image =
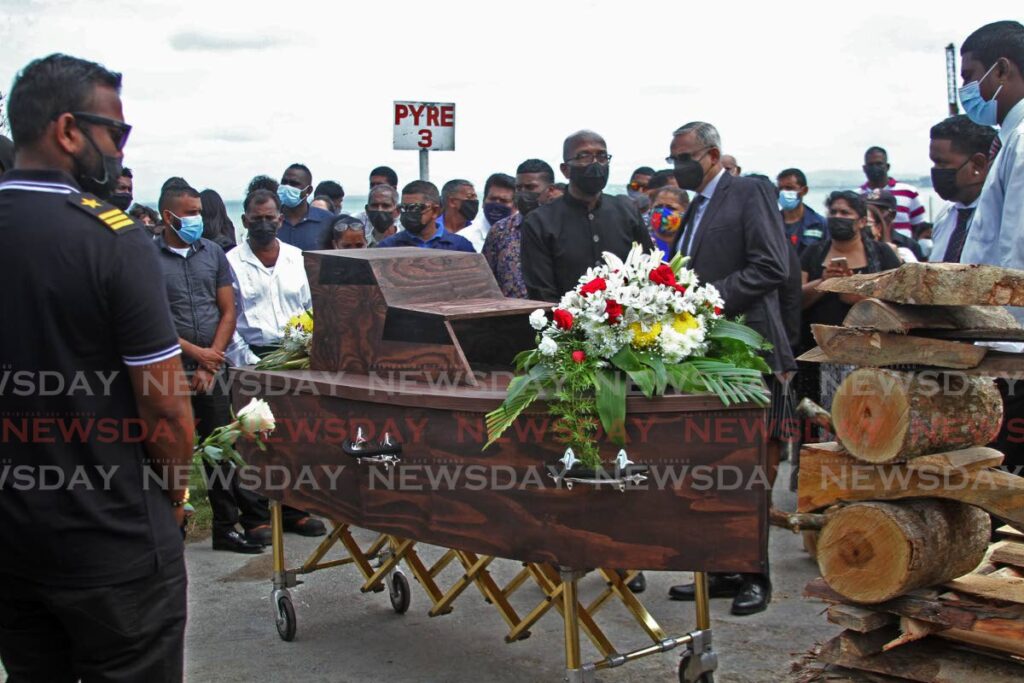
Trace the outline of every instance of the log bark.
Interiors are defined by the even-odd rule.
[[[831,588],[848,599],[860,603],[873,604],[892,599],[914,589],[945,582],[968,573],[983,560],[991,531],[989,516],[979,508],[948,501],[922,499],[897,503],[863,503],[847,506],[830,514],[819,539],[817,558],[822,575]]]
[[[897,303],[927,305],[960,306],[977,305],[1024,306],[1024,271],[981,265],[937,263],[910,263],[889,271],[825,280],[816,287],[820,291],[853,294]]]
[[[921,306],[891,303],[869,297],[853,305],[843,322],[843,326],[902,334],[914,331],[925,331],[929,334],[962,338],[972,338],[989,334],[1002,335],[1007,332],[1021,335],[1024,331],[1016,320],[1006,309],[999,307],[969,306],[958,307],[938,306]]]
[[[994,382],[989,378],[967,377],[954,373],[908,373],[862,367],[850,374],[836,392],[831,411],[837,438],[850,453],[863,461],[877,464],[899,462],[925,454],[987,444],[998,435],[1003,415],[1002,400]]]
[[[966,343],[843,327],[814,324],[812,330],[815,341],[832,362],[865,366],[922,365],[954,369],[970,369],[978,366],[987,355],[987,348]]]

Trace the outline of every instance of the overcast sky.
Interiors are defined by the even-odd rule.
[[[876,143],[889,149],[894,177],[927,175],[928,128],[947,114],[944,49],[988,21],[1011,18],[1004,4],[937,2],[736,2],[517,0],[513,2],[295,2],[237,1],[0,0],[0,89],[8,90],[16,71],[33,58],[57,51],[95,60],[124,73],[124,111],[133,131],[124,162],[136,171],[136,197],[151,200],[166,177],[181,174],[197,187],[214,187],[227,198],[239,198],[250,177],[261,172],[278,177],[289,162],[300,161],[311,167],[315,180],[337,179],[351,195],[365,193],[367,170],[380,163],[395,167],[403,184],[417,174],[417,152],[391,150],[393,100],[454,101],[457,105],[456,151],[432,153],[431,180],[465,177],[480,183],[492,171],[510,172],[526,157],[540,157],[556,165],[566,134],[587,127],[604,135],[613,156],[611,182],[624,183],[636,165],[663,166],[673,128],[696,118],[718,125],[726,152],[736,155],[745,170],[773,174],[787,165],[812,170],[858,168],[865,148]]]

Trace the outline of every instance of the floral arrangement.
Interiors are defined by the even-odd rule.
[[[663,395],[669,387],[680,393],[712,392],[726,405],[741,402],[767,404],[769,397],[761,376],[771,370],[758,352],[772,348],[761,335],[740,322],[727,320],[723,315],[724,302],[714,286],[700,284],[695,273],[683,267],[685,259],[678,255],[668,264],[659,250],[647,254],[636,243],[624,261],[609,252],[603,255],[604,263],[587,271],[573,290],[565,294],[551,314],[540,308],[530,315],[530,324],[537,332],[537,348],[520,353],[514,361],[518,375],[510,383],[504,404],[487,415],[488,441],[485,448],[495,441],[533,401],[544,395],[551,415],[584,467],[601,467],[595,439],[598,419],[612,441],[621,446],[625,439],[626,396],[632,383],[647,397]]]
[[[254,367],[259,370],[274,370],[309,369],[310,365],[309,359],[314,323],[312,310],[308,310],[289,319],[284,329],[282,341],[278,348],[262,358]]]
[[[239,466],[244,466],[245,462],[235,448],[235,444],[240,435],[253,440],[261,450],[267,450],[263,441],[276,427],[275,417],[265,400],[254,398],[236,414],[232,412],[232,422],[216,429],[200,443],[197,437],[194,449],[194,457],[197,463],[204,462],[212,466],[217,466],[227,461]]]

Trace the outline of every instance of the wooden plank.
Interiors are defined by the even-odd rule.
[[[866,366],[886,366],[916,364],[955,369],[968,369],[979,365],[987,353],[987,348],[959,342],[834,326],[814,324],[811,328],[816,342],[832,362]]]
[[[933,497],[959,501],[980,507],[992,514],[1014,524],[1024,525],[1024,479],[1000,470],[983,469],[979,470],[959,469],[944,472],[924,471],[900,465],[873,465],[851,461],[850,456],[805,447],[801,454],[801,465],[798,477],[798,512],[814,512],[838,503],[877,500],[896,500],[919,497]]]
[[[990,561],[995,563],[1012,565],[1019,568],[1024,568],[1024,543],[1013,541],[1002,541],[995,544],[990,555]]]
[[[843,326],[901,334],[916,332],[931,336],[965,339],[987,338],[983,335],[996,335],[1011,334],[1018,338],[1024,338],[1024,331],[1016,320],[1005,308],[978,306],[951,307],[945,306],[923,306],[891,303],[869,297],[854,304],[843,322]]]
[[[1018,380],[1024,378],[1024,354],[1012,353],[990,350],[978,366],[971,368],[958,370],[958,373],[968,376],[984,376],[988,377]],[[819,347],[815,346],[797,358],[799,362],[816,363],[825,363],[832,362],[824,351]],[[921,369],[929,369],[929,366],[922,364],[914,364]]]
[[[1024,271],[981,265],[942,263],[910,263],[888,271],[825,280],[816,287],[820,291],[851,294],[905,304],[957,306],[974,305],[1024,306]]]
[[[874,655],[882,652],[885,645],[899,636],[897,625],[889,625],[867,633],[862,633],[851,630],[845,631],[840,634],[840,652],[844,655],[851,655],[855,657],[862,657]]]
[[[1024,579],[1016,579],[990,575],[981,575],[972,573],[942,584],[946,587],[959,592],[992,600],[1024,604]]]
[[[943,630],[942,626],[928,622],[907,617],[900,617],[898,627],[899,635],[895,638],[882,646],[882,651],[887,652],[898,647],[920,640],[936,632]]]
[[[827,618],[832,623],[855,632],[866,633],[879,629],[884,626],[892,624],[897,620],[891,614],[849,604],[836,604],[828,607]]]
[[[1024,657],[1024,641],[961,629],[952,628],[938,631],[934,635],[944,640],[965,644],[991,651],[1018,657]]]
[[[1009,525],[1005,525],[996,529],[996,533],[1002,538],[1009,540],[1020,541],[1024,541],[1024,533],[1017,529]]]

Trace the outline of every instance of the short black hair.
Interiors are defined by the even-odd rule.
[[[546,182],[553,183],[555,179],[554,173],[552,167],[546,162],[540,159],[533,158],[526,160],[519,165],[516,170],[516,174],[531,174],[536,173],[541,174]]]
[[[56,53],[30,62],[17,76],[7,101],[7,113],[15,146],[33,145],[41,139],[50,123],[62,114],[77,111],[85,111],[89,109],[97,87],[109,87],[120,93],[122,78],[121,73],[113,72],[96,63],[63,54]]]
[[[860,217],[865,217],[867,214],[867,205],[864,197],[859,193],[849,190],[843,190],[839,191],[833,191],[826,200],[825,205],[830,208],[833,203],[838,200],[844,200],[855,212]]]
[[[195,189],[187,184],[177,183],[166,184],[161,192],[158,204],[160,212],[166,209],[171,202],[182,197],[188,197],[201,199],[200,193]]]
[[[604,138],[594,131],[586,130],[581,130],[572,134],[565,139],[563,143],[563,161],[569,161],[571,152],[580,144],[586,142],[599,142],[606,145]]]
[[[1005,20],[991,23],[981,27],[972,33],[964,42],[961,47],[961,55],[969,53],[987,69],[991,67],[999,58],[1005,58],[1014,63],[1024,76],[1024,25],[1016,21]]]
[[[963,154],[972,155],[976,153],[988,154],[994,139],[998,133],[992,127],[976,124],[967,115],[956,115],[948,118],[933,126],[930,131],[930,140],[948,140],[954,150]]]
[[[282,176],[286,173],[291,170],[298,170],[302,172],[306,175],[307,179],[307,185],[311,185],[313,181],[313,177],[311,172],[309,168],[303,164],[299,163],[291,163],[285,170]]]
[[[119,177],[133,178],[133,174],[132,170],[128,167],[122,167],[121,172]]]
[[[335,181],[329,180],[319,182],[314,191],[314,197],[321,195],[328,197],[334,201],[339,201],[343,199],[345,195],[343,187]]]
[[[427,200],[436,204],[441,204],[440,195],[437,186],[428,181],[416,180],[403,187],[401,195],[409,195],[418,194],[424,196]]]
[[[489,192],[492,187],[497,187],[515,191],[515,178],[505,173],[494,173],[488,177],[485,183],[484,190],[484,199],[488,196]]]
[[[634,170],[630,177],[631,181],[638,175],[642,175],[653,176],[655,172],[653,168],[644,166],[645,167],[640,167]]]
[[[137,203],[132,205],[128,212],[128,215],[139,220],[144,216],[148,216],[152,220],[154,224],[159,224],[161,221],[159,214],[151,208]]]
[[[191,187],[185,179],[181,177],[170,177],[161,185],[161,195],[166,190],[173,187],[184,188],[189,188]]]
[[[268,189],[260,188],[248,193],[243,203],[243,210],[246,214],[252,206],[263,204],[269,201],[273,202],[279,212],[281,206],[280,199],[276,191],[272,191]]]
[[[808,185],[807,179],[804,173],[799,168],[787,168],[778,173],[777,178],[777,182],[782,180],[782,179],[790,176],[794,177],[800,186],[805,187]]]
[[[256,175],[250,182],[247,188],[246,193],[247,196],[258,190],[267,190],[276,194],[279,186],[279,182],[267,175]]]
[[[871,146],[865,151],[864,155],[865,161],[870,154],[877,153],[881,153],[886,159],[888,162],[888,156],[887,151],[883,148],[879,146]]]
[[[465,179],[452,179],[444,184],[441,190],[439,203],[447,204],[448,197],[460,187],[466,186],[473,187],[472,183]]]
[[[561,192],[564,193],[568,192],[568,183],[564,182],[557,182],[552,184],[552,187]]]
[[[380,176],[387,178],[388,184],[397,189],[398,185],[398,177],[395,171],[391,168],[387,166],[379,166],[370,171],[369,177]]]
[[[3,135],[0,135],[0,173],[12,169],[14,165],[14,150],[13,141]]]
[[[674,177],[674,171],[667,169],[657,171],[653,174],[648,182],[647,190],[649,191],[661,188],[667,186],[669,182],[669,179]]]

